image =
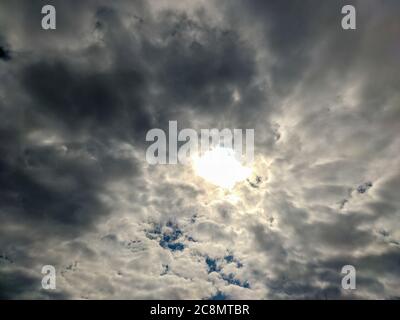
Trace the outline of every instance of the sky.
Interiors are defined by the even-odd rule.
[[[58,1],[0,1],[0,299],[400,299],[400,62],[400,2],[396,0],[328,1],[306,0],[264,1],[252,0]],[[190,165],[150,165],[146,160],[146,133],[155,127],[167,131],[169,121],[177,121],[179,128],[236,128],[256,130],[252,175],[228,189],[206,180]],[[56,8],[57,30],[41,29],[41,7],[50,3]],[[356,8],[357,30],[343,30],[341,7],[350,3]],[[56,270],[57,289],[47,290],[41,287],[43,265],[53,265]],[[357,289],[343,290],[341,269],[346,265],[355,266]]]

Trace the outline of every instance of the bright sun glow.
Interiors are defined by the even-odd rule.
[[[202,156],[194,158],[194,168],[197,175],[214,184],[224,188],[230,189],[238,182],[243,181],[251,175],[251,169],[244,166],[237,160],[233,149],[220,147],[215,148],[206,152]]]

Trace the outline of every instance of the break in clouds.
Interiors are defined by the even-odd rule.
[[[48,1],[0,1],[0,298],[15,299],[301,299],[392,299],[400,297],[400,170],[400,79],[399,66],[400,4],[397,0],[369,1],[349,1],[357,10],[357,30],[343,30],[341,9],[348,1],[197,1],[50,1],[57,11],[57,30],[41,29],[41,9]],[[179,129],[226,128],[255,129],[252,175],[228,190],[207,182],[188,165],[151,165],[146,162],[146,133],[156,127],[168,132],[169,121],[177,121]],[[342,266],[353,265],[357,272],[357,290],[342,289]],[[42,289],[42,266],[51,265],[56,268],[57,284],[55,291]]]

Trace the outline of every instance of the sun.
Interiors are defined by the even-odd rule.
[[[237,158],[236,158],[234,150],[230,148],[217,147],[206,152],[201,156],[194,157],[193,162],[193,166],[196,174],[211,183],[218,186],[226,189],[230,189],[234,187],[236,183],[244,180],[250,176],[252,171],[250,168],[243,166]]]

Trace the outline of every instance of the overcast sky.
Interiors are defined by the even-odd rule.
[[[0,298],[15,299],[285,299],[400,298],[400,19],[399,0],[325,1],[188,0],[164,1],[28,1],[0,0]],[[146,133],[153,128],[168,128],[169,120],[177,120],[179,128],[255,128],[255,159],[252,178],[237,184],[233,190],[224,190],[195,175],[190,165],[149,165],[146,161]],[[47,3],[56,6],[57,30],[41,29],[41,7]],[[357,290],[345,290],[341,288],[342,266],[352,264],[357,270]],[[341,8],[350,2],[357,10],[357,30],[343,30]],[[57,271],[57,290],[41,289],[42,265],[53,265]]]

